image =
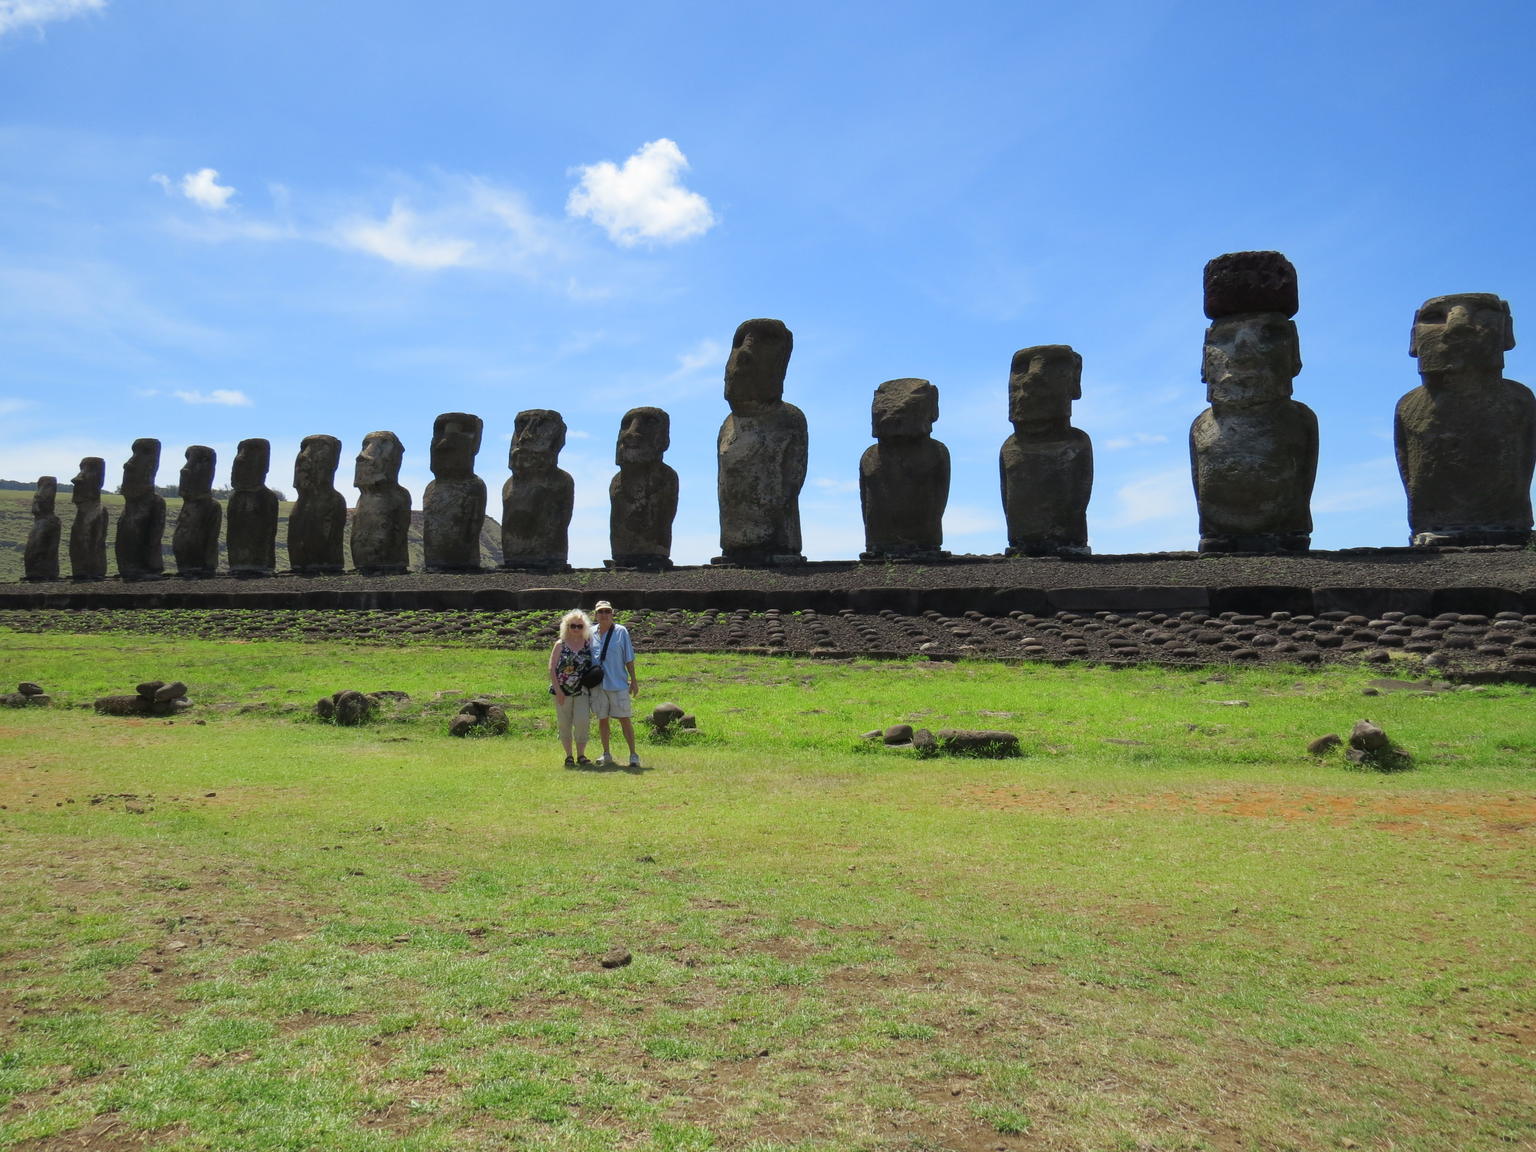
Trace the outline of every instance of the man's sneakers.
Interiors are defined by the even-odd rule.
[[[595,765],[600,768],[607,768],[615,766],[616,762],[610,753],[604,752],[598,758]]]
[[[641,763],[637,754],[631,754],[627,765],[631,768],[641,768]]]

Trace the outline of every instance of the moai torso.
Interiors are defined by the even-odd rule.
[[[784,379],[792,349],[792,334],[780,320],[758,319],[744,322],[736,332],[726,370],[725,394],[732,411],[722,424],[717,441],[718,489],[722,555],[717,561],[754,566],[803,562],[798,499],[807,468],[808,440],[805,416],[797,407],[782,400]]]
[[[105,461],[101,458],[90,457],[81,460],[79,471],[72,481],[71,500],[75,507],[69,545],[72,578],[78,581],[103,579],[107,572],[107,540],[108,514],[100,499],[105,477]]]
[[[613,566],[654,569],[671,567],[670,555],[673,525],[677,509],[679,485],[676,471],[662,461],[670,442],[670,418],[663,409],[642,406],[625,413],[616,444],[616,460],[619,470],[610,483],[610,543]]]
[[[480,545],[488,493],[483,480],[474,474],[474,461],[481,444],[483,423],[479,417],[465,413],[445,413],[435,419],[431,449],[431,466],[434,476],[424,492],[423,529],[426,570],[436,572],[480,571],[481,565]]]
[[[1430,299],[1416,313],[1409,352],[1418,358],[1422,383],[1397,404],[1394,433],[1398,466],[1406,490],[1412,543],[1419,545],[1525,544],[1531,538],[1532,510],[1530,491],[1536,456],[1536,398],[1526,386],[1503,378],[1504,352],[1515,346],[1508,304],[1493,294],[1461,294]]]
[[[1086,515],[1093,479],[1092,444],[1087,434],[1071,425],[1071,403],[1081,395],[1081,357],[1068,345],[1044,345],[1019,350],[1012,361],[1009,384],[1009,416],[1015,430],[1000,450],[1000,480],[1008,537],[1007,555],[1080,555],[1088,553]]]
[[[931,438],[932,425],[938,417],[938,390],[926,380],[908,378],[883,382],[876,390],[872,405],[872,433],[878,442],[864,451],[859,464],[859,490],[865,533],[864,561],[890,558],[935,559],[944,558],[942,521],[950,486],[950,458],[947,446]]]
[[[296,499],[289,518],[287,539],[290,568],[295,572],[309,575],[343,571],[346,518],[346,499],[334,488],[334,476],[340,460],[341,441],[334,437],[322,434],[305,437],[295,461],[294,480]]]
[[[185,463],[180,474],[179,488],[182,504],[173,533],[172,546],[179,576],[188,577],[210,577],[216,574],[219,558],[219,543],[223,514],[221,505],[211,494],[216,463],[214,449],[196,444],[185,451]]]
[[[121,492],[124,498],[124,506],[119,519],[114,544],[119,578],[126,580],[152,579],[163,575],[163,548],[165,501],[153,490],[160,457],[160,441],[150,438],[142,438],[134,441],[130,458],[124,465]]]
[[[376,431],[365,436],[356,464],[354,482],[360,492],[351,528],[351,552],[354,569],[365,575],[399,574],[407,571],[409,564],[409,534],[411,499],[409,492],[397,482],[403,455],[403,445],[392,431]]]
[[[1276,552],[1308,550],[1312,526],[1310,500],[1317,465],[1318,437],[1316,417],[1309,408],[1291,399],[1292,382],[1301,367],[1294,315],[1298,301],[1295,271],[1286,257],[1276,252],[1226,253],[1209,262],[1204,271],[1205,309],[1212,322],[1206,331],[1201,372],[1210,405],[1192,424],[1189,439],[1192,478],[1199,514],[1201,552]]]
[[[271,575],[276,565],[275,547],[279,514],[279,501],[276,493],[264,485],[270,465],[270,444],[265,438],[251,438],[239,442],[232,470],[232,491],[229,501],[227,545],[229,569],[232,575],[249,576]]]
[[[31,508],[33,519],[24,551],[24,578],[29,581],[53,581],[59,579],[59,548],[61,533],[61,522],[55,512],[57,487],[57,479],[53,476],[41,476],[38,480]]]
[[[503,568],[568,571],[569,527],[574,504],[574,481],[569,474],[558,467],[558,456],[565,443],[566,425],[559,413],[549,410],[527,410],[517,414],[509,457],[511,474],[502,489],[503,512],[502,527]]]

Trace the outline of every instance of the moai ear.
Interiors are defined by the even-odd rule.
[[[1422,310],[1422,306],[1415,309],[1410,331],[1410,339],[1408,352],[1411,357],[1417,358],[1418,354],[1416,337],[1417,327]]]
[[[1513,350],[1516,344],[1513,328],[1512,315],[1509,304],[1506,300],[1500,300],[1501,305],[1505,320],[1505,327],[1503,345],[1503,351]]]

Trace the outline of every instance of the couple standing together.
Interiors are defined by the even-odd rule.
[[[550,690],[555,699],[560,739],[565,752],[565,767],[593,765],[585,753],[592,716],[598,719],[602,753],[596,765],[603,768],[616,765],[610,751],[610,720],[617,720],[629,748],[629,767],[640,767],[633,728],[631,698],[638,694],[634,648],[626,627],[615,624],[612,605],[604,599],[593,608],[598,621],[595,630],[586,613],[578,609],[568,612],[561,619],[559,639],[554,643],[549,662]],[[585,671],[601,666],[603,678],[599,686],[584,688],[581,682]]]

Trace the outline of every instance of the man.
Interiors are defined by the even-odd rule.
[[[598,625],[595,646],[600,655],[605,675],[601,686],[591,691],[591,713],[599,720],[599,735],[603,750],[597,766],[611,768],[615,763],[610,750],[610,719],[617,719],[628,746],[630,768],[640,768],[633,729],[631,698],[638,695],[638,682],[635,671],[635,653],[627,628],[614,623],[614,611],[610,602],[604,600],[597,603],[594,610]]]

